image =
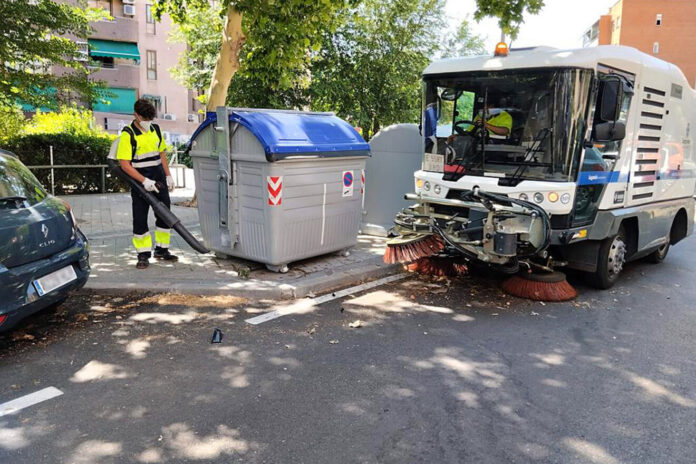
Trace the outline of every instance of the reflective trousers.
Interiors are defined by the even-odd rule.
[[[149,231],[148,218],[150,206],[142,195],[134,189],[131,189],[133,225],[133,243],[138,255],[144,255],[151,256],[152,246],[152,238]],[[158,183],[159,193],[155,192],[150,192],[169,208],[171,203],[166,183],[166,178],[162,165],[148,168],[138,169],[138,172],[147,178],[151,179]],[[160,248],[168,248],[170,244],[170,239],[171,233],[165,222],[156,216],[155,245]]]

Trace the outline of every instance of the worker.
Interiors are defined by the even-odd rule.
[[[513,120],[511,115],[503,109],[494,108],[493,105],[488,104],[484,110],[488,117],[484,123],[480,113],[474,118],[473,125],[466,130],[466,132],[473,132],[474,129],[484,124],[488,132],[490,138],[504,140],[508,138],[512,129]],[[448,137],[448,143],[451,144],[457,134],[453,134]]]
[[[161,128],[152,122],[156,115],[156,110],[152,103],[144,99],[139,99],[134,105],[134,121],[121,132],[116,155],[122,170],[128,175],[144,186],[145,190],[153,194],[168,208],[170,207],[169,191],[173,191],[175,184],[170,172],[166,155],[167,146],[162,137]],[[131,188],[133,224],[133,244],[137,253],[137,269],[148,268],[152,250],[152,240],[148,225],[148,217],[150,206],[145,199],[138,191]],[[170,253],[169,248],[171,231],[160,217],[156,217],[155,242],[154,257],[159,260],[170,261],[177,261],[178,257]]]

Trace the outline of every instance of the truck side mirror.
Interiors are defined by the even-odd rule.
[[[602,121],[609,122],[615,121],[619,118],[622,99],[623,87],[622,83],[619,78],[614,77],[606,79],[601,82],[601,96],[599,112],[599,116]]]
[[[624,140],[626,133],[626,127],[624,122],[612,122],[610,121],[597,124],[594,129],[594,141],[601,142],[610,142]]]

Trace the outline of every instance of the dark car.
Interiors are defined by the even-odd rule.
[[[33,174],[11,153],[0,149],[0,331],[11,329],[21,319],[44,308],[59,304],[65,299],[70,291],[85,286],[90,271],[88,241],[78,228],[69,205],[65,202],[48,194]]]

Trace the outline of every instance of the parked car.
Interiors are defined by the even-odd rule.
[[[90,273],[88,241],[79,229],[68,203],[49,194],[26,166],[10,152],[0,150],[0,331],[11,329],[22,319],[42,309],[59,304],[66,298],[69,292],[84,286]]]

